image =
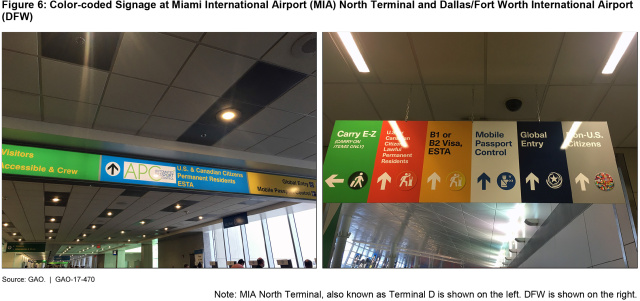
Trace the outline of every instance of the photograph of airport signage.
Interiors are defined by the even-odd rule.
[[[453,268],[476,267],[637,268],[637,33],[341,33],[323,33],[323,246],[324,266],[332,268]]]
[[[316,33],[3,33],[2,132],[2,268],[300,268],[316,266],[316,211],[317,185],[316,142],[317,76]]]

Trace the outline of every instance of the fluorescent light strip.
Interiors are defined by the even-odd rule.
[[[563,142],[560,148],[564,150],[565,149],[567,148],[575,135],[580,126],[582,122],[575,121],[577,122],[574,122]]]
[[[408,146],[408,145],[405,139],[396,122],[397,121],[389,121],[389,125],[390,124],[392,128],[394,133],[396,136],[402,147],[407,148]]]
[[[620,36],[615,48],[604,68],[602,71],[602,74],[612,74],[616,68],[620,60],[628,47],[634,36],[636,32],[623,32]]]
[[[341,39],[343,44],[347,50],[352,60],[356,66],[359,72],[369,72],[368,66],[366,64],[350,32],[339,32],[338,34]]]

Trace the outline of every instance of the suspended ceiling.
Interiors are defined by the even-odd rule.
[[[125,153],[213,165],[314,177],[316,168],[316,70],[315,33],[191,33],[3,33],[3,70],[2,96],[3,140],[101,152]],[[240,111],[240,118],[225,124],[216,115],[226,107]]]

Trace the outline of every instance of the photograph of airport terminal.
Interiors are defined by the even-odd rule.
[[[637,231],[638,45],[636,33],[534,33],[342,33],[323,33],[322,45],[323,165],[321,181],[323,204],[323,267],[334,268],[638,268]]]
[[[44,33],[4,33],[2,38],[2,268],[300,268],[316,266],[316,147],[317,76],[316,33]]]

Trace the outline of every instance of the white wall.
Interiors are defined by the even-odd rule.
[[[624,262],[618,227],[616,223],[613,205],[603,204],[594,204],[576,218],[568,225],[554,236],[535,253],[519,266],[527,268],[554,267],[568,267],[585,268],[592,267],[597,268],[626,267]],[[630,240],[630,244],[625,243],[626,254],[629,267],[637,268],[637,251],[628,220],[628,215],[617,209],[621,227],[627,227],[623,231],[623,239]],[[626,224],[622,222],[626,218]]]

